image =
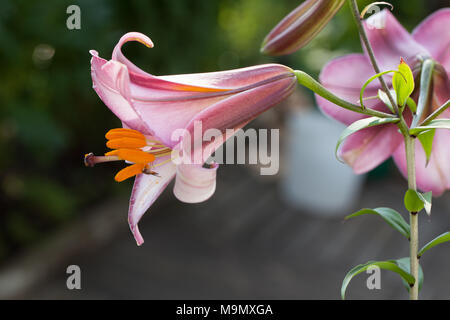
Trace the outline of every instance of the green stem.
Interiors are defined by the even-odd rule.
[[[337,105],[348,110],[370,116],[373,116],[381,118],[392,118],[396,116],[386,113],[371,109],[362,109],[361,106],[348,102],[338,97],[329,91],[313,78],[308,74],[302,71],[296,70],[294,72],[297,78],[298,83],[314,92],[320,96]]]
[[[376,60],[374,52],[362,23],[358,6],[356,0],[348,0],[354,17],[356,22],[357,28],[363,42],[372,65],[376,74],[382,73]],[[389,99],[397,114],[399,114],[399,110],[383,77],[382,76],[378,78],[383,89],[387,95]]]
[[[418,245],[419,245],[418,232],[418,212],[410,212],[410,230],[411,228],[410,237],[410,268],[411,274],[416,280],[414,285],[410,289],[410,300],[418,300],[419,272]],[[408,187],[413,190],[417,190],[416,182],[415,159],[415,139],[410,136],[405,136],[406,157],[407,161],[408,183]]]

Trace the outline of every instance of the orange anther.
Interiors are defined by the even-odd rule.
[[[121,182],[129,178],[137,175],[142,173],[146,166],[146,165],[141,163],[137,163],[126,167],[118,172],[115,177],[116,182]]]
[[[155,156],[146,152],[142,151],[138,149],[117,149],[119,150],[114,150],[105,154],[105,156],[118,156],[120,159],[128,161],[135,163],[141,163],[146,164],[154,161],[155,160]]]
[[[115,128],[117,129],[112,129],[108,131],[105,135],[106,139],[110,140],[122,138],[133,138],[138,139],[145,140],[145,136],[140,132],[135,130],[123,128]]]
[[[110,140],[106,143],[106,146],[111,149],[116,149],[127,148],[125,149],[141,148],[145,147],[147,144],[145,140],[146,139],[127,138],[126,136],[125,138],[121,138]]]

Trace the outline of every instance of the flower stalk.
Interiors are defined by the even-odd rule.
[[[312,77],[308,74],[302,71],[296,70],[294,72],[297,78],[299,84],[309,89],[320,96],[337,105],[345,109],[362,114],[373,116],[381,118],[393,118],[394,115],[371,109],[365,108],[361,108],[361,106],[351,103],[340,98],[335,95],[328,90]]]
[[[376,60],[374,52],[369,40],[368,39],[366,32],[362,24],[362,20],[356,0],[349,0],[349,3],[352,10],[353,15],[355,19],[358,30],[359,33],[366,49],[372,65],[376,74],[382,73]],[[388,87],[387,84],[381,75],[378,79],[383,89],[387,95],[389,99],[391,104],[394,108],[397,114],[399,114],[399,110],[397,105],[394,100]]]
[[[405,146],[407,166],[408,186],[411,190],[417,191],[416,175],[415,146],[415,138],[409,134],[409,128],[402,114],[403,108],[399,108],[392,95],[384,79],[382,75],[378,79],[396,113],[400,119],[398,126],[405,140]],[[418,300],[419,282],[419,268],[418,247],[419,243],[418,222],[418,212],[410,212],[410,274],[414,277],[415,282],[410,289],[410,300]],[[419,122],[425,109],[429,101],[429,92],[434,66],[434,61],[427,59],[422,64],[422,81],[420,91],[419,104],[417,112],[414,116],[413,122],[413,126]],[[374,52],[362,23],[358,7],[356,0],[348,0],[350,6],[358,28],[359,33],[374,70],[378,75],[381,71],[376,60]]]
[[[414,284],[410,289],[410,300],[418,300],[419,282],[418,280],[419,276],[419,269],[418,246],[419,242],[418,225],[418,212],[410,212],[410,273],[416,280]],[[415,139],[410,136],[405,136],[405,141],[407,162],[408,180],[408,185],[409,189],[416,191],[417,189],[416,181],[415,162]]]

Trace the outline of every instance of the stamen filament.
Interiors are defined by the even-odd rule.
[[[173,160],[170,158],[166,160],[152,166],[154,168],[161,166],[168,163],[169,162]]]
[[[96,156],[92,153],[88,153],[90,154],[86,154],[84,160],[85,165],[89,167],[93,167],[96,165],[94,164],[109,162],[114,161],[118,161],[122,160],[117,156],[113,155],[103,156]]]
[[[152,154],[157,158],[158,158],[166,156],[171,154],[172,152],[173,151],[168,151],[170,152],[158,153]]]

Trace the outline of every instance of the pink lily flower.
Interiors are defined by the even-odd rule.
[[[113,129],[106,134],[107,146],[113,150],[102,156],[86,155],[85,160],[86,165],[92,166],[97,163],[111,161],[126,161],[132,164],[119,172],[115,178],[117,182],[136,176],[130,201],[128,217],[129,226],[139,246],[144,242],[138,228],[139,220],[172,180],[176,176],[174,194],[180,201],[193,203],[207,200],[215,192],[217,163],[205,168],[201,163],[175,165],[172,156],[173,149],[184,149],[181,145],[183,137],[173,140],[173,133],[183,128],[188,134],[193,132],[195,123],[201,122],[203,132],[211,128],[217,129],[225,135],[225,129],[239,129],[263,112],[280,102],[293,92],[296,82],[296,77],[290,68],[275,64],[263,65],[228,71],[210,73],[164,76],[155,76],[145,72],[129,61],[121,52],[122,45],[129,41],[138,41],[151,48],[153,44],[150,38],[140,33],[132,32],[124,35],[113,50],[112,59],[108,61],[99,57],[97,52],[93,50],[91,64],[93,87],[101,99],[122,122],[123,128]],[[201,147],[203,163],[222,143],[202,142]]]
[[[438,63],[434,74],[433,87],[433,98],[430,110],[426,110],[424,118],[450,99],[450,33],[448,27],[450,23],[450,8],[445,8],[436,12],[424,20],[410,35],[387,9],[372,16],[365,21],[365,28],[369,39],[374,49],[375,55],[382,71],[395,70],[402,56],[413,70],[420,65],[419,57],[430,57]],[[392,156],[403,175],[407,175],[405,148],[402,136],[394,124],[365,129],[350,136],[340,150],[340,157],[354,169],[355,173],[365,173],[376,167],[387,159]],[[320,81],[328,89],[343,99],[356,103],[359,99],[359,93],[362,86],[374,73],[367,54],[351,54],[331,61],[321,71]],[[435,137],[431,158],[427,166],[425,152],[418,141],[416,141],[416,171],[418,187],[423,191],[432,191],[435,196],[442,194],[445,190],[450,188],[450,130],[437,130]],[[317,101],[322,111],[327,115],[347,125],[365,116],[345,110],[318,96]],[[365,101],[365,105],[370,108],[390,113],[389,109],[378,99]],[[375,80],[366,91],[366,97],[376,96],[380,87]],[[440,117],[444,118],[450,118],[450,110],[446,110]],[[405,112],[405,118],[411,118],[410,113]],[[411,96],[417,98],[417,91]],[[386,78],[390,84],[392,79]]]

